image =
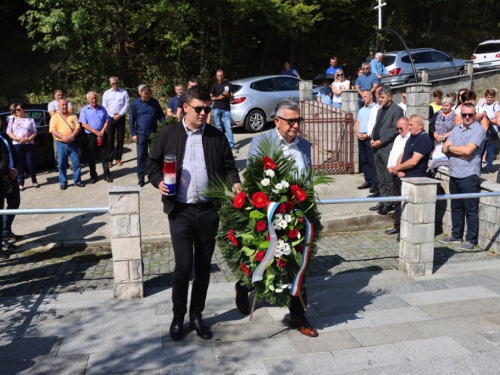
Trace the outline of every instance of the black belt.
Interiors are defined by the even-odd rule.
[[[175,205],[184,208],[193,208],[203,210],[213,209],[214,207],[214,205],[212,201],[211,202],[197,203],[185,203],[177,201],[176,201]]]

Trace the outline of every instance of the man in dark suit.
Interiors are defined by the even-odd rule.
[[[378,112],[376,121],[371,138],[371,146],[374,151],[374,158],[373,162],[375,166],[378,182],[379,191],[381,197],[387,197],[392,195],[392,188],[393,178],[387,168],[389,156],[391,150],[395,139],[398,135],[397,122],[400,118],[404,116],[403,110],[396,104],[392,100],[392,93],[390,89],[384,87],[379,91],[381,106]],[[384,215],[393,210],[392,202],[380,203],[372,209],[377,209],[379,214]]]

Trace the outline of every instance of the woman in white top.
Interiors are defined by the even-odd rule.
[[[335,73],[335,81],[333,82],[331,87],[333,92],[332,105],[340,109],[342,108],[341,92],[345,90],[350,90],[350,81],[345,78],[343,70],[339,69]]]
[[[495,100],[496,93],[494,89],[489,89],[485,91],[485,102],[479,107],[479,111],[484,114],[483,119],[481,123],[486,130],[488,129],[490,122],[498,133],[498,125],[500,118],[500,106]],[[492,165],[494,157],[494,149],[495,141],[490,141],[485,143],[485,152],[483,155],[483,163],[487,164],[481,173],[489,174],[491,173]]]

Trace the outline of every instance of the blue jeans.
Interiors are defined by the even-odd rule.
[[[68,162],[68,155],[70,159],[72,166],[74,185],[81,185],[81,168],[80,161],[79,148],[75,141],[69,144],[62,142],[57,141],[57,148],[59,171],[59,182],[61,186],[67,185],[67,179],[66,175]]]
[[[487,162],[486,167],[487,169],[491,169],[495,154],[494,153],[495,142],[487,142],[485,145],[486,153],[487,151],[486,160]]]
[[[467,221],[467,226],[466,241],[476,245],[478,241],[479,220],[478,215],[479,198],[469,198],[465,199],[452,199],[451,202],[452,228],[452,237],[458,239],[462,239],[463,237],[465,222],[465,217]],[[480,179],[477,175],[474,175],[463,178],[450,177],[449,186],[450,194],[476,193],[480,191]]]
[[[225,110],[214,108],[213,111],[213,116],[215,123],[216,128],[221,131],[223,131],[222,126],[222,121],[224,122],[224,126],[226,134],[230,147],[233,148],[235,143],[234,144],[234,139],[232,131],[231,120],[231,114],[230,110]]]
[[[333,100],[331,105],[339,109],[342,109],[342,104],[337,102],[333,102]]]
[[[149,139],[149,135],[137,134],[138,139],[137,140],[137,174],[139,182],[144,182],[145,178],[147,163],[149,155],[149,149],[151,145],[151,140]]]

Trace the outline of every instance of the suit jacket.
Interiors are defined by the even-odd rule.
[[[179,186],[187,138],[187,134],[182,122],[178,122],[165,126],[161,129],[148,161],[148,172],[150,180],[153,186],[158,188],[159,183],[163,181],[163,164],[164,156],[168,154],[172,154],[176,155],[177,165],[176,181]],[[225,135],[214,127],[206,123],[202,137],[203,150],[206,164],[209,183],[211,183],[216,175],[224,178],[230,183],[240,182],[239,176],[231,149]],[[164,212],[168,214],[173,210],[176,200],[176,196],[162,196],[162,201],[164,205]]]
[[[378,112],[375,125],[371,135],[375,135],[378,129],[379,139],[373,138],[373,140],[380,140],[382,144],[381,149],[387,152],[390,152],[392,148],[394,140],[399,134],[396,123],[400,118],[404,117],[404,113],[401,107],[396,104],[393,101],[386,111],[385,116],[382,121],[378,121],[384,108],[380,108]]]
[[[256,156],[258,153],[258,146],[265,138],[273,144],[278,143],[279,141],[278,133],[276,129],[272,129],[271,131],[261,134],[257,136],[252,140],[250,148],[248,154],[247,160],[252,156]],[[304,160],[304,165],[307,167],[311,167],[311,146],[309,142],[302,138],[297,136],[299,142],[298,147],[301,153]]]

